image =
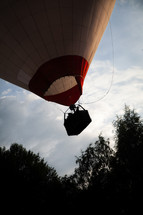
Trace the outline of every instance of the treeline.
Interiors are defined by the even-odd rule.
[[[77,167],[72,175],[62,177],[58,176],[56,170],[48,165],[39,155],[25,149],[22,145],[14,144],[7,150],[3,147],[0,148],[0,160],[1,210],[5,214],[9,213],[18,214],[55,214],[59,213],[64,214],[76,213],[83,214],[117,214],[142,214],[143,210],[142,202],[143,190],[143,124],[139,115],[134,110],[130,110],[126,105],[123,116],[118,116],[114,122],[115,132],[115,152],[110,146],[110,140],[100,135],[95,143],[89,145],[85,151],[82,151],[80,156],[76,158]]]

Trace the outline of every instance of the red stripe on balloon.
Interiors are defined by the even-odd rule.
[[[89,67],[89,64],[86,59],[80,56],[68,55],[69,56],[64,56],[53,59],[47,62],[40,66],[36,73],[30,81],[29,84],[29,90],[41,97],[49,101],[55,102],[64,105],[69,106],[74,103],[78,100],[82,93],[82,89],[84,80]],[[78,84],[72,88],[62,93],[55,95],[48,96],[44,96],[44,94],[48,89],[53,82],[58,79],[67,76],[73,76],[75,77]]]

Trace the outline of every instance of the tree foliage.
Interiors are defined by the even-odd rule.
[[[12,144],[9,150],[7,150],[4,148],[0,148],[0,169],[1,175],[0,180],[2,189],[1,190],[3,207],[5,206],[4,210],[5,212],[10,209],[11,213],[13,212],[16,214],[21,214],[21,209],[23,213],[38,213],[42,214],[47,210],[46,206],[50,211],[54,200],[58,197],[55,194],[55,189],[60,189],[60,180],[57,174],[55,169],[48,166],[44,159],[40,158],[39,154],[35,154],[29,150],[28,152],[22,145]],[[9,207],[6,206],[9,205]]]
[[[114,123],[116,134],[115,140],[116,146],[116,153],[111,174],[111,178],[112,184],[111,188],[114,192],[114,204],[117,206],[118,210],[124,214],[135,213],[141,213],[142,209],[141,201],[140,199],[143,193],[143,183],[142,185],[143,177],[143,169],[142,165],[143,161],[143,124],[141,119],[139,115],[134,111],[136,110],[132,110],[127,106],[125,106],[124,115],[122,116],[118,116],[116,121]]]
[[[142,158],[143,136],[143,125],[142,120],[141,120],[139,115],[134,111],[136,110],[130,110],[128,106],[125,106],[125,111],[123,116],[118,116],[116,122],[115,120],[114,125],[116,129],[116,149],[117,151],[116,156],[117,156],[119,160],[121,160],[127,164],[127,161],[130,165],[132,164],[134,159],[138,159],[138,157],[140,162]]]
[[[86,150],[81,152],[81,156],[77,157],[76,164],[77,162],[78,166],[75,170],[74,177],[74,179],[78,187],[79,187],[82,189],[86,189],[93,184],[95,179],[101,175],[106,174],[109,170],[110,172],[110,161],[113,155],[114,155],[114,151],[110,148],[109,144],[109,140],[105,140],[103,136],[100,135],[99,138],[94,144],[90,144],[87,148]]]

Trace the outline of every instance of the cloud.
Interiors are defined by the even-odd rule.
[[[83,105],[87,102],[87,106],[91,113],[92,118],[95,123],[94,129],[99,132],[103,131],[103,135],[112,139],[114,135],[113,130],[112,123],[115,118],[117,114],[123,114],[123,109],[125,104],[129,105],[131,108],[135,108],[138,113],[142,116],[143,112],[142,96],[143,88],[142,84],[143,82],[143,68],[137,67],[132,67],[125,70],[124,69],[120,70],[114,67],[114,72],[113,83],[111,88],[108,94],[107,93],[110,86],[111,81],[112,65],[108,61],[106,69],[105,66],[105,62],[98,62],[98,67],[92,67],[91,71],[91,75],[89,74],[88,80],[85,84],[85,88],[89,91],[82,96],[81,101]],[[93,65],[96,63],[93,60]],[[96,68],[94,73],[94,68]]]
[[[121,5],[128,4],[132,6],[137,6],[135,7],[143,6],[143,1],[141,0],[135,1],[137,0],[119,0],[119,2]]]
[[[13,90],[9,89],[6,89],[8,90],[5,90],[1,93],[3,96],[8,94]]]
[[[120,0],[121,5],[122,4],[124,4],[128,1],[126,0]]]

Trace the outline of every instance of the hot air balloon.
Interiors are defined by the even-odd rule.
[[[1,0],[0,3],[0,78],[32,92],[46,100],[69,106],[76,103],[76,102],[82,94],[83,83],[91,62],[94,56],[107,25],[113,9],[116,0],[34,0]]]

